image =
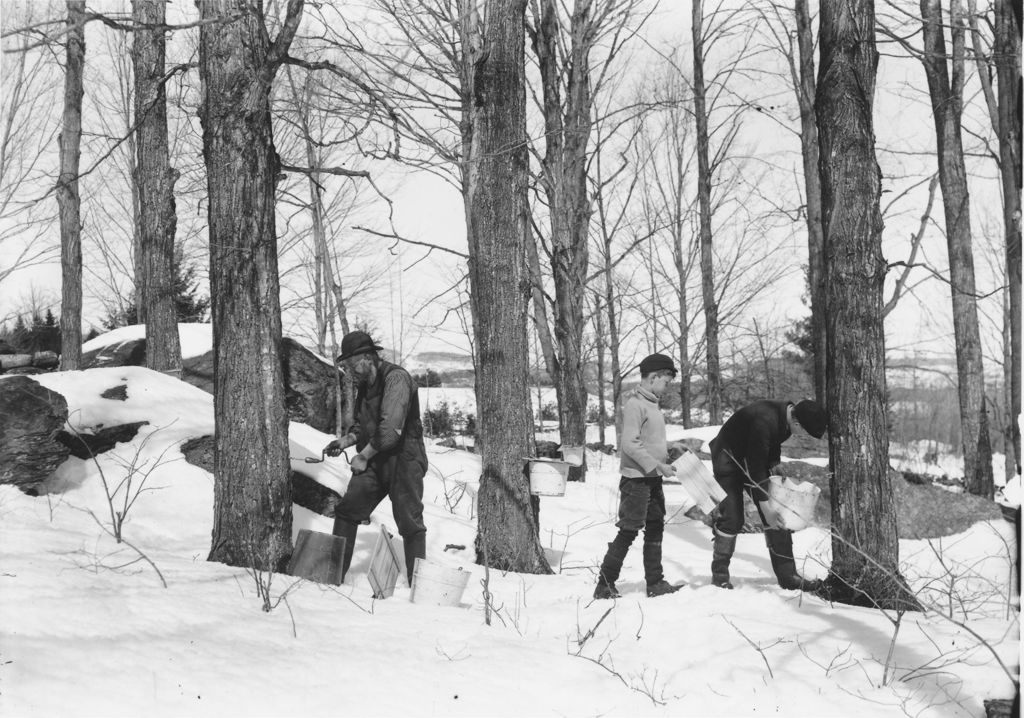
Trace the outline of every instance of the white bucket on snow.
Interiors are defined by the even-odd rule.
[[[770,527],[796,531],[805,528],[813,521],[815,508],[821,489],[810,482],[795,482],[787,477],[770,476],[769,500],[760,504]]]
[[[570,466],[569,462],[547,459],[528,459],[529,467],[530,490],[532,494],[542,496],[564,496]]]
[[[458,606],[471,574],[461,568],[451,568],[416,557],[415,562],[410,600],[414,603],[441,606]]]

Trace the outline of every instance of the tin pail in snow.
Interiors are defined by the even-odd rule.
[[[572,446],[562,445],[559,450],[564,461],[572,466],[581,466],[584,458],[584,446]]]
[[[416,557],[413,575],[412,588],[409,600],[414,603],[441,606],[457,606],[460,602],[471,573],[460,568],[451,568]]]
[[[564,461],[537,458],[539,459],[528,459],[529,467],[530,490],[532,494],[542,496],[564,496],[566,487],[570,464]]]
[[[804,529],[813,521],[815,508],[821,489],[809,482],[795,482],[787,477],[770,476],[769,500],[761,505],[765,510],[765,517],[770,526],[794,531]]]
[[[345,538],[306,529],[300,529],[296,541],[295,549],[291,557],[287,571],[291,575],[322,583],[341,585],[343,578],[343,562],[345,551]]]

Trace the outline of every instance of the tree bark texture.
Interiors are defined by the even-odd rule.
[[[596,28],[591,16],[592,0],[574,0],[570,22],[567,57],[560,52],[561,34],[555,0],[541,0],[532,38],[541,76],[545,133],[545,153],[542,159],[542,184],[548,200],[552,251],[551,263],[555,293],[554,334],[558,350],[556,369],[552,377],[558,387],[560,436],[563,444],[581,446],[585,444],[587,397],[584,379],[582,350],[587,269],[589,260],[588,231],[592,209],[588,191],[587,154],[591,131],[592,96],[590,78],[589,54],[596,37]],[[583,465],[570,471],[570,480],[585,480],[586,460]],[[565,98],[561,93],[565,82]]]
[[[704,66],[703,0],[693,0],[692,12],[693,66],[693,88],[695,121],[697,140],[700,265],[702,278],[702,292],[705,320],[707,371],[707,405],[710,425],[722,424],[722,391],[720,369],[718,330],[718,305],[715,293],[711,197],[711,186],[712,182],[709,155],[709,139]]]
[[[1004,366],[1004,374],[1009,414],[1007,425],[1006,457],[1006,479],[1021,473],[1021,444],[1020,423],[1022,391],[1021,376],[1021,303],[1022,295],[1021,212],[1022,172],[1021,149],[1021,23],[1012,5],[1021,6],[1009,0],[995,0],[995,52],[998,87],[998,126],[1006,251],[1006,279],[1008,287],[1009,339]]]
[[[889,474],[883,324],[881,314],[886,265],[881,249],[882,220],[880,211],[881,173],[875,157],[872,110],[878,56],[874,44],[874,0],[849,0],[843,3],[823,3],[821,11],[820,60],[816,102],[823,206],[827,332],[827,382],[833,533],[833,564],[826,586],[829,594],[841,602],[892,607],[903,597],[898,570],[898,535]]]
[[[539,541],[537,499],[531,495],[523,461],[533,450],[531,405],[528,392],[529,348],[527,336],[527,307],[531,289],[526,263],[525,244],[530,225],[527,198],[528,167],[525,104],[525,0],[488,0],[484,7],[483,48],[474,61],[472,163],[467,168],[469,207],[469,271],[478,358],[477,403],[482,452],[482,473],[478,498],[479,513],[476,546],[477,561],[496,569],[530,573],[551,573]]]
[[[61,318],[61,371],[76,370],[80,367],[82,338],[82,262],[79,176],[85,48],[85,0],[67,0],[67,31],[65,43],[66,56],[62,129],[59,138],[60,171],[56,191],[59,216],[61,244],[62,293]]]
[[[216,428],[213,536],[209,560],[269,570],[283,570],[291,552],[292,506],[289,483],[288,430],[280,353],[281,325],[275,220],[275,185],[279,172],[279,160],[273,143],[269,96],[272,80],[301,16],[302,0],[289,0],[287,19],[276,40],[271,43],[264,23],[261,4],[235,0],[208,0],[200,4],[204,24],[200,30],[201,115],[209,194],[210,276],[214,341],[214,397]]]
[[[814,40],[807,0],[795,0],[795,8],[799,57],[799,76],[794,78],[800,114],[801,131],[800,132],[806,200],[806,222],[808,233],[808,282],[811,310],[811,335],[813,351],[813,376],[815,399],[826,406],[825,387],[825,368],[827,351],[825,321],[824,250],[819,162],[818,132],[814,113],[815,93]]]
[[[952,73],[948,68],[940,0],[921,0],[924,35],[924,51],[922,58],[928,82],[936,131],[940,186],[942,191],[949,262],[958,381],[962,441],[967,489],[970,493],[992,498],[994,489],[984,381],[982,350],[978,318],[970,214],[970,203],[961,134],[964,74],[964,20],[959,0],[950,0],[950,17],[952,48]]]
[[[174,244],[176,228],[174,185],[178,174],[170,165],[168,144],[165,82],[165,44],[164,31],[166,3],[162,0],[133,0],[133,16],[138,28],[133,34],[134,108],[137,142],[136,181],[139,203],[139,219],[143,298],[141,313],[145,318],[148,368],[180,375],[182,362],[175,301]]]

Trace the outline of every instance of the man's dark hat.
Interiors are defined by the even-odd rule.
[[[383,348],[376,344],[366,332],[357,330],[349,333],[344,336],[341,343],[341,354],[337,357],[337,361],[343,361],[357,355],[374,351],[379,351]]]
[[[663,354],[655,353],[644,358],[639,365],[641,376],[646,376],[654,372],[662,370],[671,370],[673,377],[678,373],[671,358]]]
[[[816,438],[821,438],[827,430],[828,424],[828,418],[825,410],[818,402],[808,399],[803,399],[794,406],[793,413],[800,425],[811,435]]]

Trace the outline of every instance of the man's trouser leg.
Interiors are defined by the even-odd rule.
[[[403,539],[404,551],[409,585],[412,585],[416,558],[425,559],[426,529],[423,517],[423,479],[427,468],[417,460],[399,455],[390,458],[381,470],[389,472],[389,494],[392,504],[393,515],[399,532]]]
[[[343,562],[343,580],[349,569],[353,555],[355,541],[359,524],[368,519],[370,515],[386,494],[385,490],[373,469],[369,466],[366,471],[353,475],[350,479],[347,489],[335,509],[334,535],[345,538],[345,550]]]
[[[726,493],[726,497],[719,505],[719,514],[713,526],[713,552],[711,565],[712,583],[719,587],[731,589],[733,586],[730,580],[729,567],[736,545],[736,536],[744,524],[744,482],[747,477],[728,474],[720,475],[716,474],[715,478]]]

